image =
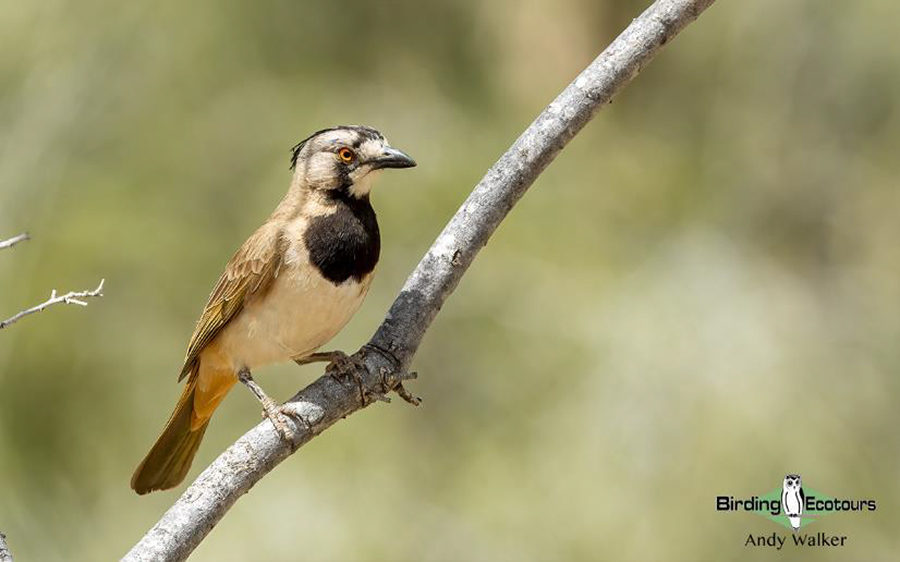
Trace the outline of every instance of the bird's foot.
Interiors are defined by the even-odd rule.
[[[299,365],[303,365],[316,362],[328,362],[329,364],[326,368],[326,374],[330,375],[333,379],[342,384],[352,380],[358,387],[362,401],[366,404],[366,396],[374,394],[366,391],[364,381],[361,373],[366,372],[367,368],[362,358],[356,354],[351,356],[339,350],[323,352],[317,352],[301,358],[295,358],[294,361]],[[381,395],[372,397],[378,400],[387,398]]]
[[[293,433],[288,424],[285,416],[294,414],[291,409],[279,404],[265,393],[253,378],[248,368],[243,368],[238,374],[238,379],[256,396],[263,408],[263,417],[268,418],[281,437],[286,441],[291,441]]]
[[[351,382],[355,383],[359,391],[361,400],[365,405],[367,402],[367,396],[371,396],[377,400],[387,398],[382,395],[376,396],[372,393],[366,391],[365,384],[362,373],[364,373],[368,370],[362,358],[356,354],[349,356],[343,352],[339,351],[334,351],[330,364],[326,368],[326,373],[340,383]]]
[[[289,442],[292,440],[293,432],[287,422],[286,417],[293,413],[284,406],[273,401],[270,403],[263,403],[263,408],[262,417],[268,418],[282,439]]]
[[[324,352],[317,352],[302,358],[293,359],[297,364],[302,365],[317,362],[330,362],[325,372],[342,384],[351,381],[355,383],[359,389],[361,399],[364,404],[375,400],[389,403],[390,399],[386,394],[393,391],[410,404],[417,406],[421,404],[422,399],[413,395],[404,388],[403,381],[417,379],[417,372],[400,372],[382,368],[380,372],[383,392],[378,392],[366,388],[362,374],[368,371],[363,354],[348,355],[340,350]],[[397,359],[390,353],[378,347],[368,344],[364,346],[364,351],[376,352],[387,358],[395,365],[399,365]]]

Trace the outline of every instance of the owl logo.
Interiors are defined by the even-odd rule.
[[[800,528],[802,515],[805,502],[805,496],[802,487],[801,476],[793,473],[785,476],[783,483],[783,490],[781,498],[781,502],[782,512],[788,519],[792,528],[795,532]]]

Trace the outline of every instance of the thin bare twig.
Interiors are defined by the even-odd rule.
[[[103,296],[102,291],[105,279],[102,279],[97,288],[91,291],[70,292],[63,295],[57,295],[55,290],[52,290],[50,299],[34,307],[24,310],[5,320],[0,323],[0,329],[5,328],[25,316],[42,311],[47,307],[57,304],[71,304],[85,306],[89,304],[80,299]],[[13,557],[7,543],[7,538],[4,533],[0,531],[0,562],[13,562]],[[10,248],[23,241],[27,241],[31,237],[25,232],[11,238],[0,241],[0,250]]]
[[[83,306],[87,306],[88,303],[80,299],[96,297],[103,297],[102,291],[105,280],[103,278],[95,290],[80,291],[76,292],[74,291],[61,295],[57,295],[56,290],[52,290],[50,298],[46,301],[38,305],[19,312],[6,320],[0,322],[0,329],[3,329],[28,315],[40,312],[51,306],[59,304],[70,304]]]
[[[8,546],[6,536],[0,531],[0,562],[13,562],[13,558]]]
[[[184,561],[235,502],[274,467],[335,422],[374,402],[378,396],[395,389],[412,401],[416,401],[401,385],[410,376],[402,374],[409,366],[428,327],[481,248],[514,205],[559,152],[617,92],[621,90],[660,49],[715,1],[711,0],[658,0],[628,26],[618,38],[571,83],[537,118],[481,180],[412,273],[373,338],[355,354],[367,367],[359,372],[359,382],[343,384],[327,374],[309,385],[286,403],[298,419],[289,421],[293,433],[289,443],[281,438],[267,419],[249,431],[212,463],[125,557],[126,561]]]
[[[0,250],[10,248],[22,241],[30,240],[30,235],[26,232],[5,240],[0,241]]]

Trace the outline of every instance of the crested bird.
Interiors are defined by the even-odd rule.
[[[134,473],[130,486],[139,494],[172,488],[184,479],[215,409],[238,380],[257,396],[265,414],[283,437],[288,436],[281,409],[256,383],[250,372],[257,367],[293,360],[300,364],[316,361],[330,361],[333,366],[347,363],[348,357],[340,351],[316,352],[339,332],[359,308],[369,288],[380,254],[380,231],[369,196],[373,181],[382,169],[415,167],[415,160],[391,146],[379,131],[365,126],[339,126],[318,131],[295,146],[291,154],[292,179],[288,191],[269,218],[246,241],[232,257],[215,286],[193,332],[178,381],[188,378],[182,393],[162,433]]]

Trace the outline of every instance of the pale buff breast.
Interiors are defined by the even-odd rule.
[[[287,361],[310,354],[332,339],[346,324],[361,305],[370,284],[371,276],[358,283],[351,279],[337,287],[308,268],[301,271],[281,272],[266,296],[251,303],[223,330],[216,343],[220,353],[226,356],[235,373],[244,365],[251,369],[265,365]]]
[[[289,243],[283,263],[269,291],[260,298],[252,299],[216,338],[217,350],[236,373],[243,365],[251,369],[265,365],[289,361],[312,353],[332,339],[347,323],[362,304],[373,277],[371,273],[358,282],[351,278],[338,286],[327,280],[311,265],[299,235],[304,230],[301,219],[284,231]]]

